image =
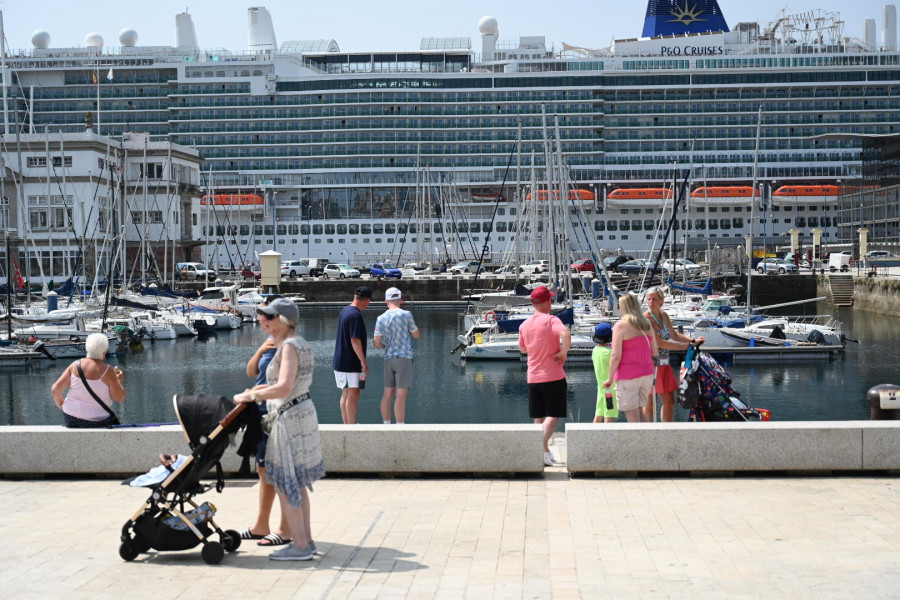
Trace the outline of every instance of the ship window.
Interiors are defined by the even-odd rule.
[[[372,229],[370,224],[361,224],[360,229],[362,234],[364,235],[368,235],[372,233]]]
[[[615,231],[618,229],[618,225],[617,221],[613,220],[609,220],[607,223],[607,227],[609,231]],[[609,239],[615,239],[612,235]]]
[[[382,224],[373,224],[373,233],[377,235],[384,234],[384,225]]]
[[[250,234],[250,229],[249,225],[240,225],[239,228],[239,234],[242,236],[246,236]]]
[[[709,222],[709,226],[708,224],[709,229],[718,229],[718,219],[710,219]]]
[[[334,235],[336,230],[335,229],[335,225],[333,224],[326,224],[324,227],[324,233],[327,235]]]
[[[304,224],[300,226],[300,235],[308,236],[310,233],[310,225],[306,224]]]
[[[390,224],[385,224],[385,233],[388,234],[392,234],[396,233],[396,228],[395,224],[392,224],[388,223]]]
[[[507,223],[502,221],[501,221],[496,224],[496,228],[497,232],[506,232],[507,230]],[[501,236],[500,240],[502,241],[503,237]]]
[[[743,218],[736,218],[732,219],[732,224],[734,228],[742,228],[744,224],[744,222]],[[773,220],[773,222],[777,222],[777,220]]]
[[[264,228],[264,234],[267,236],[272,236],[274,232],[274,227],[271,225],[265,225]]]
[[[656,225],[655,221],[651,220],[645,220],[644,223],[644,229],[650,231],[654,230],[654,229]]]
[[[312,227],[312,234],[315,235],[322,235],[323,233],[323,225],[321,224],[314,224]]]
[[[619,223],[619,229],[623,231],[629,231],[630,229],[630,225],[629,221],[625,220],[620,220]]]
[[[413,234],[417,233],[417,227],[416,223],[410,223],[409,225],[408,232]],[[427,230],[427,223],[426,225],[426,232]]]
[[[606,227],[604,221],[598,220],[594,222],[594,227],[595,231],[605,231]]]
[[[407,224],[405,223],[401,223],[399,224],[398,225],[398,233],[403,234],[407,233]]]
[[[255,236],[259,236],[263,235],[263,226],[261,225],[254,225],[253,229],[253,233]]]
[[[276,227],[277,236],[278,235],[285,235],[287,234],[287,230],[286,225],[280,224]]]
[[[295,224],[288,225],[288,229],[289,235],[298,235],[299,231],[299,227]]]
[[[338,224],[336,229],[338,235],[345,235],[347,234],[348,226],[345,224]]]
[[[352,235],[359,235],[360,231],[360,228],[358,224],[350,224],[348,227],[349,234]]]
[[[631,226],[632,230],[638,231],[642,230],[642,221],[638,220],[632,220],[631,222]]]

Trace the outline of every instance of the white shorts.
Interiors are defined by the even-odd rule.
[[[360,377],[360,373],[355,373],[334,371],[336,384],[339,389],[359,388]]]
[[[626,411],[644,407],[649,402],[649,396],[655,376],[651,374],[634,379],[620,380],[616,382],[616,388],[619,410]]]

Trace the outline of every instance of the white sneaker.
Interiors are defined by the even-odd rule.
[[[553,466],[555,465],[555,461],[552,452],[548,451],[547,450],[544,454],[544,462],[545,466]]]
[[[288,561],[305,561],[312,560],[315,554],[312,544],[303,548],[299,548],[291,542],[283,548],[269,554],[269,558],[273,560]]]

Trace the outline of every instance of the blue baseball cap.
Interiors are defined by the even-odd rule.
[[[612,335],[612,326],[608,323],[604,322],[596,325],[593,332],[594,337],[602,338],[611,337]]]

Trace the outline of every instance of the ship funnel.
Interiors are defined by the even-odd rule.
[[[648,0],[648,4],[642,36],[647,37],[653,37],[667,35],[680,35],[710,32],[729,32],[729,28],[719,7],[717,0],[696,0],[692,2],[686,2],[682,0]]]
[[[191,15],[186,12],[176,15],[176,47],[180,48],[197,49],[199,48],[195,29]]]
[[[482,37],[482,61],[489,61],[494,60],[495,56],[496,46],[499,34],[498,20],[492,16],[485,16],[480,19],[478,26],[479,31]]]
[[[883,5],[882,14],[883,19],[882,26],[882,51],[895,52],[897,49],[897,27],[896,6],[893,4]]]
[[[252,7],[248,9],[248,50],[253,51],[272,51],[277,49],[275,34],[270,12],[265,7]]]

